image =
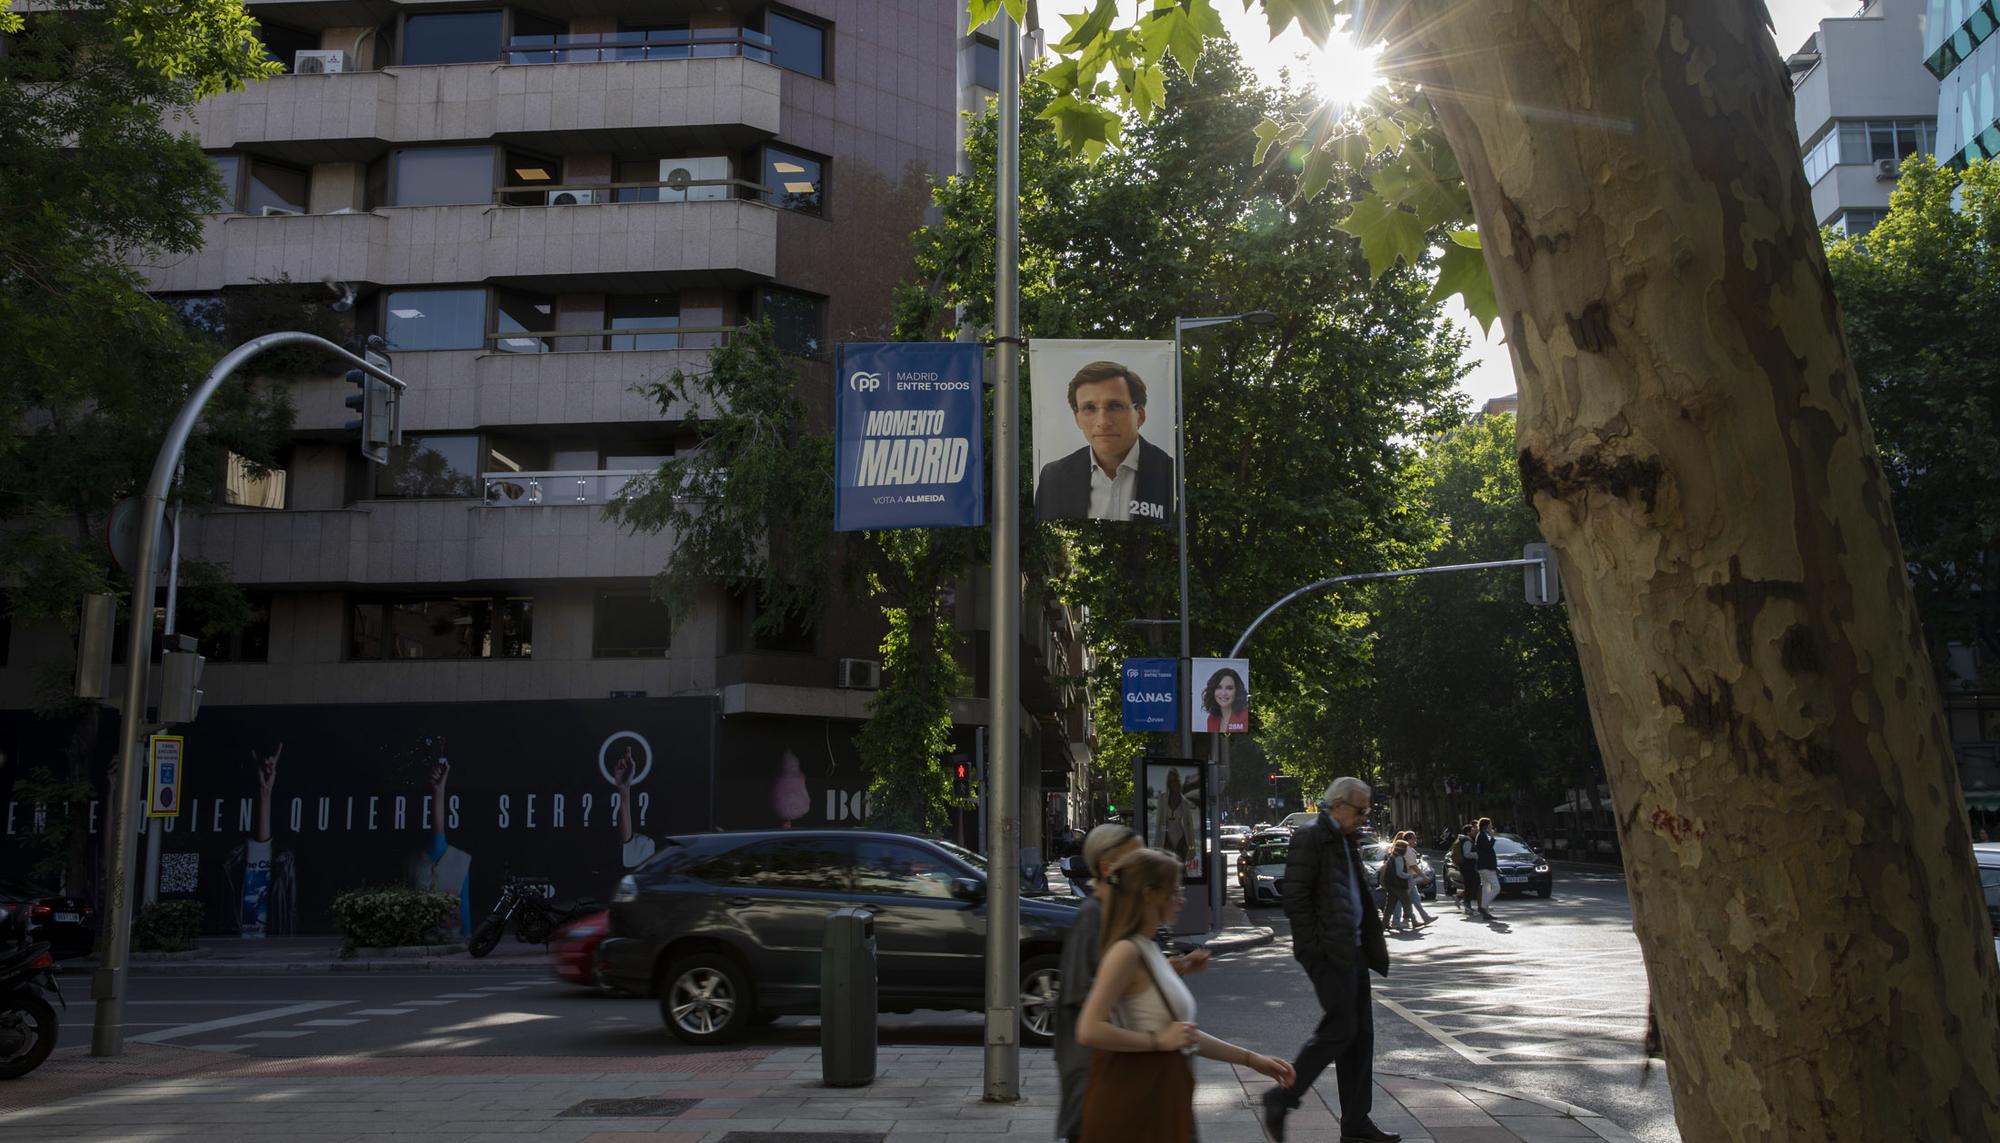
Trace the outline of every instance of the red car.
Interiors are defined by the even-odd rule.
[[[573,922],[557,931],[550,943],[557,977],[563,981],[593,988],[602,987],[595,970],[596,947],[609,931],[609,912],[598,912]]]

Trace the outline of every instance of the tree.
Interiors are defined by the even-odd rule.
[[[1636,927],[1650,972],[1683,1134],[1696,1139],[1981,1140],[2000,1137],[2000,978],[1972,865],[1968,821],[1881,464],[1842,330],[1797,150],[1787,76],[1759,4],[1403,1],[1366,7],[1385,71],[1412,86],[1452,162],[1387,120],[1291,136],[1311,154],[1362,153],[1397,177],[1362,199],[1374,218],[1348,221],[1403,258],[1424,249],[1423,221],[1454,214],[1429,188],[1470,203],[1520,386],[1519,473],[1541,529],[1563,561],[1565,594],[1622,839]],[[1059,46],[1089,82],[1111,64],[1130,100],[1136,61],[1187,39],[1150,30],[1195,24],[1212,0],[1166,0],[1143,11],[1140,29],[1116,28],[1117,4],[1104,2]],[[1320,39],[1360,6],[1347,0],[1263,0],[1274,33],[1298,21]]]
[[[2000,662],[2000,361],[1986,315],[2000,305],[2000,168],[1982,160],[1959,172],[1920,157],[1906,164],[1887,217],[1864,237],[1838,237],[1828,246],[1829,267],[1881,457],[1929,649],[1940,659],[1950,643],[1978,644]]]

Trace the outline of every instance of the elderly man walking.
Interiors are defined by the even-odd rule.
[[[1319,819],[1292,834],[1282,895],[1284,909],[1292,928],[1295,957],[1308,973],[1324,1015],[1296,1059],[1294,1084],[1269,1090],[1263,1097],[1263,1123],[1274,1140],[1285,1140],[1285,1120],[1329,1064],[1335,1067],[1339,1093],[1342,1143],[1397,1143],[1401,1136],[1376,1127],[1371,1120],[1373,1035],[1369,969],[1387,976],[1388,956],[1380,917],[1372,905],[1355,834],[1367,823],[1372,794],[1368,785],[1355,777],[1341,777],[1326,789]]]

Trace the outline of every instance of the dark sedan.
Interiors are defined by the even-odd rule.
[[[1499,834],[1494,837],[1496,863],[1498,867],[1501,896],[1532,892],[1538,897],[1546,899],[1552,894],[1552,873],[1547,860],[1515,835]],[[1446,862],[1447,892],[1455,897],[1460,892],[1460,876],[1457,862]]]
[[[63,958],[85,956],[93,951],[96,937],[93,908],[80,899],[60,895],[24,882],[6,880],[0,882],[0,904],[19,906],[29,918],[29,941],[50,944],[52,954]]]
[[[657,854],[620,883],[611,903],[609,934],[598,948],[598,979],[608,987],[659,999],[664,1023],[677,1038],[692,1044],[722,1043],[780,1015],[818,1015],[821,950],[827,915],[838,908],[862,908],[873,914],[877,953],[878,1006],[882,1011],[981,1010],[985,1004],[986,876],[978,854],[922,838],[873,831],[790,831],[693,835],[664,839]],[[1073,897],[1024,896],[1020,903],[1021,1013],[1025,1041],[1046,1044],[1052,1038],[1061,946],[1081,901]]]

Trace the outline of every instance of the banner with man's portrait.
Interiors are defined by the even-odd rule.
[[[1178,416],[1173,381],[1173,342],[1165,341],[1105,340],[1053,340],[1036,338],[1029,343],[1036,514],[1039,519],[1132,521],[1163,525],[1177,522],[1175,428]]]

